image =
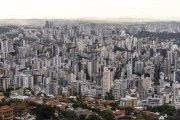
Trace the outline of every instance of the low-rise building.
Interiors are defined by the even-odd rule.
[[[129,107],[133,107],[131,108],[137,107],[137,98],[128,96],[124,97],[126,98],[121,98],[120,101],[120,106]]]
[[[27,118],[27,110],[25,106],[20,104],[11,104],[10,107],[14,110],[14,114],[15,118],[17,117],[18,118],[19,117],[25,119]]]
[[[92,113],[93,112],[87,109],[78,108],[74,110],[77,116],[84,115],[91,115]]]
[[[5,106],[1,106],[0,109],[0,119],[3,120],[14,120],[14,116],[13,109],[7,105],[3,105]]]

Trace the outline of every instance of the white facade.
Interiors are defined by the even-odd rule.
[[[161,98],[147,98],[147,105],[150,106],[158,106],[163,104],[163,99]]]
[[[72,73],[70,73],[67,78],[67,84],[72,85],[73,81],[77,80],[76,79],[76,75]]]
[[[82,69],[78,74],[78,80],[86,80],[86,75]]]
[[[132,63],[128,63],[127,66],[127,78],[130,78],[132,75]]]
[[[47,86],[47,94],[49,95],[53,94],[51,95],[58,95],[58,85],[57,81],[50,81],[50,82]]]
[[[104,67],[103,76],[102,85],[103,91],[103,95],[105,95],[107,91],[108,93],[109,91],[111,86],[109,85],[111,85],[110,81],[111,83],[110,78],[110,69],[109,71],[108,67]]]
[[[54,67],[59,68],[61,65],[61,57],[57,55],[53,58],[53,66],[56,66]]]
[[[16,84],[20,87],[28,87],[32,88],[34,85],[34,80],[32,76],[31,75],[27,75],[22,73],[19,74],[14,76],[14,79],[13,84]]]
[[[119,100],[121,96],[121,82],[119,80],[115,80],[117,81],[114,81],[113,91],[113,95],[115,100]]]
[[[43,84],[46,88],[50,82],[50,77],[45,77],[47,78],[43,78]]]
[[[88,73],[91,78],[92,75],[92,62],[88,62]]]

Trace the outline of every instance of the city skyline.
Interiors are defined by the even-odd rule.
[[[180,13],[180,0],[80,0],[1,0],[0,15],[0,120],[100,120],[180,120]]]
[[[30,19],[35,18],[42,19],[46,18],[47,19],[68,19],[87,18],[91,19],[96,18],[100,19],[111,18],[120,18],[124,17],[137,18],[141,18],[162,19],[176,19],[180,18],[179,11],[180,13],[180,9],[178,6],[180,3],[180,1],[176,0],[125,0],[97,0],[62,0],[48,0],[40,1],[32,0],[29,2],[22,0],[17,0],[13,1],[11,0],[7,0],[5,1],[1,1],[2,7],[1,5],[0,11],[1,11],[0,19],[9,19],[13,18],[18,19]]]

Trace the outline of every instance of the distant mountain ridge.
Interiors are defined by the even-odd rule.
[[[85,17],[83,18],[67,19],[35,19],[37,18],[33,19],[12,19],[14,18],[10,19],[0,19],[0,24],[3,25],[1,24],[6,24],[23,25],[31,25],[40,26],[44,25],[45,21],[53,21],[58,23],[59,22],[64,23],[81,22],[86,22],[103,23],[124,23],[128,22],[126,23],[134,22],[138,23],[139,22],[150,22],[167,21],[175,21],[180,22],[180,18],[132,18],[128,17],[118,18],[101,18],[89,17]]]

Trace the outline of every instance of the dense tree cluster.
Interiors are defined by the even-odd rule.
[[[82,108],[87,108],[87,104],[86,104],[82,102],[76,102],[71,106],[74,108],[79,108],[77,107]]]
[[[103,119],[106,120],[113,120],[114,118],[113,114],[111,110],[105,110],[101,112],[100,115],[100,117],[101,115]]]
[[[0,27],[0,34],[4,33],[9,32],[9,29],[5,27],[1,26]]]
[[[6,33],[13,29],[17,29],[19,27],[16,26],[11,25],[7,26],[0,26],[0,34]]]
[[[17,37],[18,37],[19,33],[9,34],[11,33],[5,35],[10,39],[13,39]]]
[[[176,110],[174,106],[171,106],[167,104],[163,104],[165,105],[159,106],[149,107],[148,110],[152,112],[158,112],[162,114],[167,114],[169,116],[173,116],[176,112]]]
[[[38,105],[37,104],[36,109],[37,120],[47,119],[51,119],[53,116],[54,111],[55,113],[55,109],[50,106],[46,105]]]

